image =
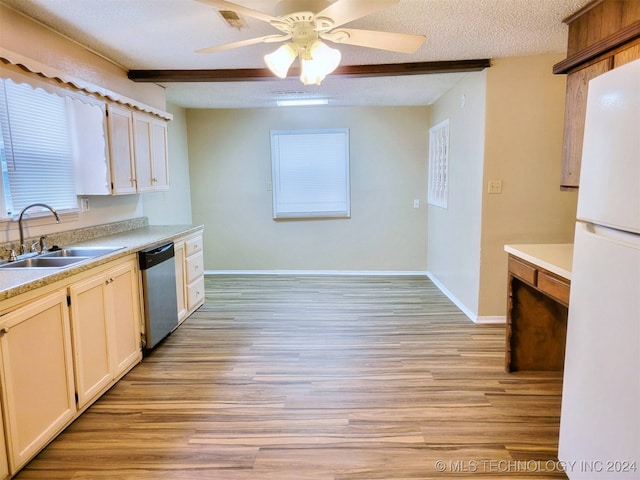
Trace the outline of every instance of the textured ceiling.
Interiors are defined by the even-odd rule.
[[[215,45],[278,33],[272,26],[252,18],[244,18],[248,26],[240,30],[227,27],[215,8],[193,0],[0,0],[4,3],[49,26],[127,69],[201,69],[264,68],[262,56],[277,48],[273,45],[261,44],[210,54],[195,54],[195,50]],[[566,48],[567,28],[561,21],[590,0],[401,0],[398,4],[345,25],[351,28],[422,34],[428,38],[415,54],[402,54],[346,45],[338,46],[342,53],[342,65],[357,65],[509,57],[564,52]],[[431,103],[461,79],[465,74],[446,74],[397,77],[353,78],[328,77],[321,86],[304,86],[296,79],[250,82],[166,84],[168,100],[186,107],[217,108],[266,107],[275,105],[275,99],[287,96],[328,96],[331,105],[425,105]],[[277,0],[235,0],[243,6],[273,14]]]

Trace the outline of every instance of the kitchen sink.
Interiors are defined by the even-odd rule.
[[[125,247],[70,247],[52,251],[41,255],[33,256],[12,262],[8,262],[0,265],[0,269],[44,268],[64,268],[86,260],[108,254],[121,249]]]
[[[90,257],[58,257],[37,256],[28,258],[20,260],[6,263],[0,266],[0,268],[6,269],[23,268],[63,268],[88,259]]]
[[[70,247],[66,248],[63,248],[59,250],[51,251],[41,256],[46,258],[57,257],[89,257],[91,258],[101,256],[121,249],[125,247]]]

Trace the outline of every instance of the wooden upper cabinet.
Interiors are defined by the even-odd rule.
[[[568,75],[567,79],[563,147],[563,155],[561,187],[565,189],[577,188],[579,184],[583,137],[584,135],[586,106],[589,81],[611,69],[611,59],[605,59]]]
[[[615,41],[616,36],[624,35],[627,30],[633,31],[635,22],[640,21],[640,2],[636,0],[596,0],[588,4],[580,10],[563,21],[569,25],[569,33],[567,51],[568,57],[584,52],[600,42],[610,42]]]
[[[553,73],[567,73],[567,82],[561,180],[561,189],[572,190],[578,188],[584,131],[588,85],[590,80],[612,69],[636,59],[640,58],[640,0],[595,0],[565,20],[569,27],[567,58],[554,66]]]

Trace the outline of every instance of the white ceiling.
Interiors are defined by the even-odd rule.
[[[0,0],[3,3],[28,15],[127,69],[205,69],[264,68],[262,56],[277,48],[272,44],[259,44],[211,54],[195,54],[195,50],[215,45],[280,33],[267,23],[245,17],[247,28],[233,29],[225,24],[215,8],[193,0]],[[344,25],[354,28],[426,35],[427,39],[415,54],[403,54],[346,45],[336,46],[342,53],[342,65],[357,65],[511,57],[566,52],[567,28],[561,21],[591,0],[401,0],[399,4]],[[465,73],[393,77],[359,78],[328,77],[320,86],[305,86],[294,78],[247,82],[194,83],[166,83],[168,100],[183,107],[200,108],[242,108],[275,106],[275,98],[294,97],[327,97],[332,106],[381,105],[428,105],[458,82]],[[277,0],[234,0],[237,4],[273,15]]]

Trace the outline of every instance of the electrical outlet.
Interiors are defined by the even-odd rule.
[[[81,197],[81,211],[84,212],[88,211],[90,210],[89,201],[88,197]]]
[[[413,208],[416,209],[420,207],[420,200],[418,199],[414,199],[413,204]]]
[[[488,180],[487,193],[490,194],[501,194],[502,192],[502,180],[490,180],[489,182]]]

